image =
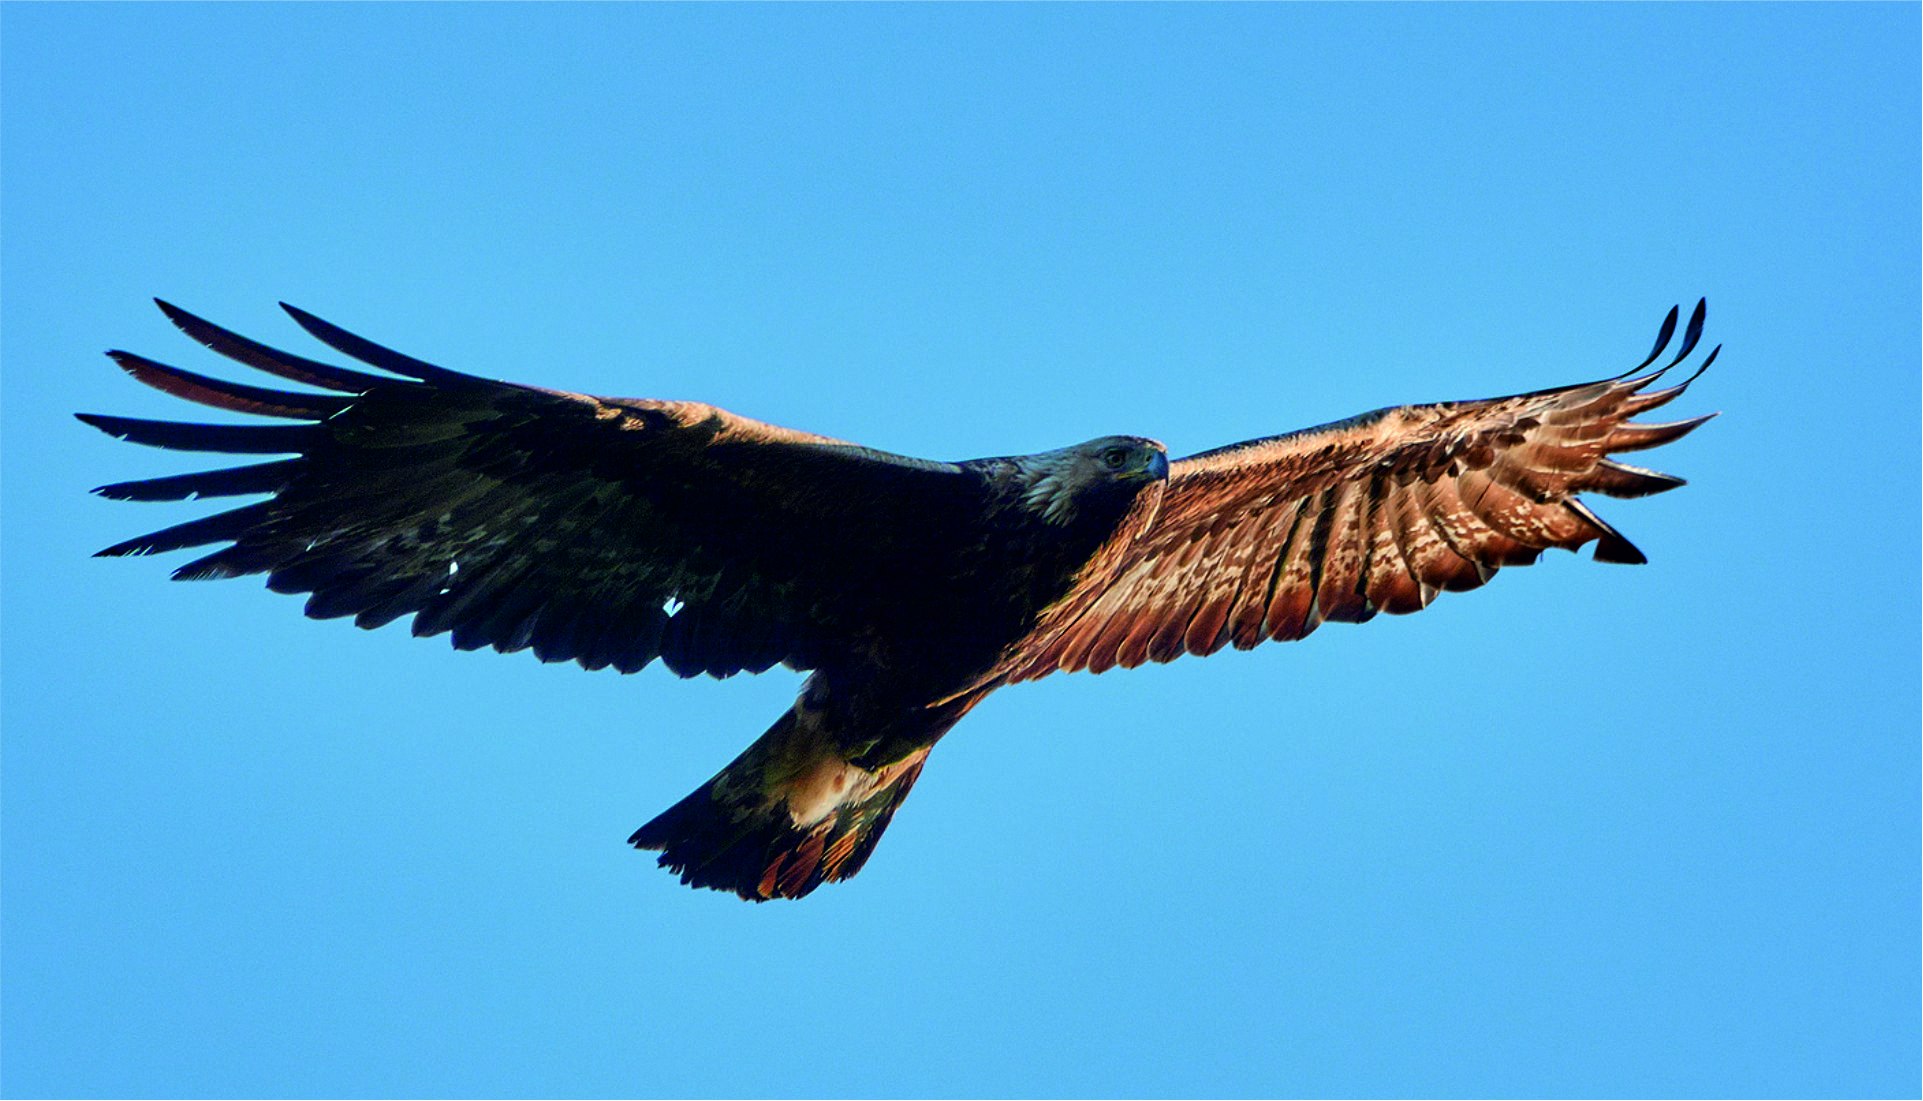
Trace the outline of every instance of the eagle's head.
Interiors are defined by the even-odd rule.
[[[1158,500],[1169,471],[1166,447],[1157,440],[1133,436],[1107,436],[1066,448],[1020,457],[1014,460],[1022,475],[1024,505],[1050,524],[1065,525],[1080,519],[1100,518],[1118,523],[1145,490],[1151,489]]]

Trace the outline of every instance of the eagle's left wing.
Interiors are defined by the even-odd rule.
[[[1687,326],[1681,350],[1667,367],[1644,374],[1674,336],[1678,311],[1671,310],[1650,357],[1625,377],[1497,399],[1387,408],[1328,425],[1205,452],[1173,464],[1160,517],[1139,539],[1114,583],[1074,597],[1051,613],[1003,668],[1014,682],[1060,670],[1097,672],[1258,643],[1302,638],[1323,621],[1361,622],[1380,612],[1400,614],[1422,609],[1440,592],[1478,588],[1503,565],[1529,564],[1550,546],[1572,550],[1596,540],[1596,560],[1640,564],[1644,555],[1575,496],[1583,491],[1618,497],[1645,496],[1684,484],[1679,478],[1614,461],[1610,455],[1673,442],[1714,415],[1663,424],[1634,424],[1628,418],[1671,402],[1695,379],[1652,391],[1649,385],[1690,355],[1699,340],[1706,307],[1699,303]]]
[[[322,391],[285,391],[203,376],[124,352],[109,353],[132,376],[163,391],[217,409],[272,418],[269,424],[196,424],[83,414],[80,419],[121,439],[174,450],[285,457],[248,465],[118,483],[95,491],[114,500],[166,501],[265,494],[268,498],[127,540],[100,553],[112,556],[215,547],[174,572],[180,580],[264,574],[275,592],[306,593],[310,617],[346,617],[369,629],[412,615],[415,635],[449,634],[457,649],[531,650],[539,659],[633,672],[658,658],[680,676],[758,671],[780,662],[802,669],[868,664],[889,640],[913,636],[928,575],[941,576],[950,551],[976,535],[980,481],[953,465],[889,454],[741,417],[702,403],[602,398],[480,378],[415,360],[289,307],[296,322],[334,349],[389,373],[380,376],[279,351],[162,303],[185,333],[230,359]]]

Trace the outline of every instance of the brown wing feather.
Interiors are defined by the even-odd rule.
[[[401,377],[350,371],[281,352],[162,304],[187,334],[236,361],[330,391],[322,394],[284,392],[208,378],[121,352],[114,359],[137,379],[178,396],[230,411],[284,418],[280,425],[194,425],[83,415],[82,419],[126,440],[181,450],[294,455],[259,465],[115,484],[98,491],[121,500],[180,500],[206,495],[270,493],[269,499],[120,543],[102,554],[139,554],[224,543],[174,573],[180,580],[266,574],[270,589],[310,594],[306,611],[314,617],[350,616],[369,629],[411,614],[419,636],[450,632],[456,648],[532,649],[541,659],[633,671],[658,657],[681,676],[765,669],[779,661],[810,668],[905,631],[915,603],[907,593],[933,558],[967,543],[977,511],[976,483],[954,466],[894,456],[750,420],[696,403],[605,399],[489,381],[425,364],[290,309],[305,328],[340,350]]]
[[[1361,622],[1380,612],[1402,614],[1425,608],[1437,592],[1478,588],[1502,566],[1532,563],[1549,547],[1574,550],[1594,540],[1598,561],[1642,562],[1642,554],[1575,496],[1583,491],[1630,498],[1675,488],[1683,480],[1609,459],[1609,455],[1671,443],[1707,420],[1707,416],[1665,424],[1636,424],[1627,418],[1672,401],[1689,383],[1651,391],[1650,385],[1694,350],[1704,311],[1699,305],[1676,360],[1648,374],[1488,400],[1390,408],[1314,429],[1221,448],[1173,463],[1160,515],[1114,581],[1105,588],[1073,595],[1004,666],[1010,680],[1034,679],[1056,670],[1103,670],[1268,641],[1301,638],[1324,621]],[[1646,366],[1655,361],[1675,329],[1673,312]]]

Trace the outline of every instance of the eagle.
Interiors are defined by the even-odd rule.
[[[627,839],[689,884],[759,900],[800,897],[860,871],[943,735],[994,690],[1061,671],[1104,671],[1306,636],[1322,624],[1417,612],[1442,593],[1477,589],[1503,568],[1593,542],[1596,561],[1641,564],[1646,557],[1579,496],[1642,497],[1685,483],[1611,457],[1676,441],[1715,414],[1658,424],[1630,419],[1675,400],[1716,357],[1720,344],[1683,381],[1653,387],[1699,347],[1707,302],[1696,304],[1674,357],[1654,368],[1678,330],[1679,309],[1670,309],[1648,358],[1612,378],[1493,399],[1398,406],[1172,460],[1158,440],[1121,434],[1040,453],[943,462],[889,453],[683,401],[605,398],[478,377],[412,358],[283,303],[301,329],[358,365],[352,368],[282,351],[155,300],[185,335],[230,360],[305,387],[291,391],[210,377],[119,350],[107,354],[134,379],[186,400],[278,423],[184,423],[82,413],[78,419],[121,440],[168,449],[266,457],[243,465],[104,485],[93,492],[127,502],[266,495],[261,500],[133,538],[98,552],[114,557],[216,547],[172,571],[177,581],[264,575],[270,591],[306,595],[305,614],[375,629],[411,615],[414,636],[448,635],[457,650],[530,651],[541,660],[635,673],[657,660],[679,677],[727,677],[783,665],[808,674],[792,707],[725,769]]]

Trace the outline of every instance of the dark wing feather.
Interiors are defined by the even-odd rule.
[[[265,574],[274,591],[310,594],[306,611],[314,617],[350,616],[370,629],[412,613],[416,635],[450,632],[458,648],[532,649],[541,659],[633,671],[660,657],[678,675],[762,670],[780,661],[806,668],[862,655],[880,639],[913,634],[914,592],[931,559],[966,543],[980,507],[980,482],[955,466],[894,456],[768,425],[695,403],[604,399],[490,381],[425,364],[289,308],[301,325],[330,345],[400,378],[340,368],[277,351],[163,303],[166,314],[193,338],[236,361],[330,392],[297,394],[210,378],[121,352],[113,356],[133,377],[172,394],[225,410],[283,418],[282,424],[197,425],[82,414],[80,419],[124,440],[179,450],[293,455],[266,463],[102,486],[101,495],[137,501],[269,492],[271,498],[123,542],[100,553],[117,556],[219,545],[174,573],[180,580]]]
[[[1478,588],[1502,566],[1531,563],[1548,547],[1574,549],[1594,540],[1597,561],[1641,564],[1644,555],[1576,497],[1583,492],[1633,498],[1682,486],[1682,479],[1612,460],[1611,454],[1660,446],[1689,433],[1709,416],[1663,424],[1632,423],[1628,418],[1672,401],[1689,383],[1650,390],[1667,367],[1652,373],[1498,399],[1389,408],[1321,427],[1218,449],[1173,463],[1161,512],[1112,584],[1072,596],[1051,612],[1004,667],[1011,680],[1033,679],[1057,670],[1103,670],[1305,636],[1323,621],[1361,622],[1380,612],[1399,614],[1423,609],[1438,592]],[[1699,305],[1689,322],[1678,364],[1700,339],[1705,307]],[[1657,359],[1675,332],[1678,312],[1672,311],[1645,366]]]

